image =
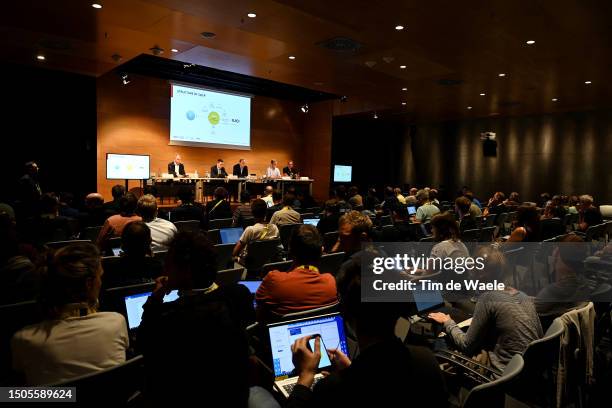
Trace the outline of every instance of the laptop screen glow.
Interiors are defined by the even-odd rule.
[[[444,301],[442,295],[440,291],[432,291],[414,290],[412,292],[418,313],[443,305]]]
[[[243,228],[239,227],[234,228],[220,228],[221,244],[233,244],[237,242],[240,238],[243,232]]]
[[[129,329],[134,329],[140,326],[143,313],[143,306],[152,292],[145,292],[137,294],[124,297],[124,299]],[[178,290],[174,290],[164,296],[164,303],[173,301],[178,299]]]
[[[305,218],[304,220],[303,218],[303,223],[307,225],[312,225],[316,227],[318,224],[320,219],[318,218]]]

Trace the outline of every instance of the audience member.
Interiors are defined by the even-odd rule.
[[[430,221],[434,215],[440,213],[439,208],[432,204],[429,199],[429,193],[425,190],[419,190],[416,195],[419,205],[417,209],[416,216],[416,221],[420,223],[424,223]]]
[[[79,215],[79,220],[81,228],[103,226],[109,216],[105,213],[103,206],[104,202],[102,195],[98,193],[90,193],[85,198],[85,210]],[[134,208],[137,200],[135,198],[134,203]]]
[[[541,229],[540,218],[536,208],[531,206],[522,205],[518,208],[517,221],[517,226],[512,232],[507,242],[536,242],[541,240]]]
[[[69,192],[63,192],[58,195],[59,205],[59,210],[58,212],[60,216],[66,217],[74,219],[78,219],[81,215],[78,209],[74,208],[74,195]]]
[[[270,207],[275,204],[274,203],[273,198],[273,194],[274,190],[272,186],[266,186],[265,188],[263,197],[261,199],[265,201],[267,205],[269,207]]]
[[[380,204],[380,201],[376,195],[376,189],[372,188],[368,188],[367,195],[364,200],[364,205],[365,209],[369,211],[374,212],[376,207]]]
[[[478,224],[475,218],[471,215],[470,210],[472,203],[468,198],[462,196],[455,199],[455,206],[456,212],[459,217],[459,228],[460,234],[467,230],[478,229]]]
[[[324,306],[337,302],[336,284],[334,276],[329,273],[320,273],[319,268],[322,251],[322,240],[316,228],[310,225],[303,225],[295,229],[290,239],[289,246],[289,256],[293,261],[293,268],[288,272],[272,271],[266,274],[256,294],[258,321],[265,321],[271,313],[277,316]]]
[[[181,203],[170,211],[170,219],[172,222],[181,221],[196,221],[203,222],[204,212],[203,206],[194,201],[194,190],[189,186],[181,186],[176,193]]]
[[[301,222],[301,218],[299,213],[292,208],[293,204],[295,200],[295,195],[287,192],[283,200],[283,204],[282,208],[275,212],[270,219],[270,224],[280,225],[293,224],[297,224]]]
[[[254,225],[247,227],[234,248],[233,252],[233,256],[239,258],[239,262],[244,265],[248,256],[248,247],[251,242],[262,240],[269,240],[279,238],[279,230],[277,226],[266,222],[266,218],[267,204],[261,199],[257,199],[252,202],[251,209],[254,219]]]
[[[400,204],[405,205],[406,205],[406,201],[405,197],[401,194],[401,189],[399,188],[394,188],[394,192],[397,199]]]
[[[593,197],[589,195],[581,195],[579,199],[580,201],[580,212],[579,227],[580,231],[586,232],[587,229],[592,226],[602,224],[603,220],[601,213],[599,209],[593,205]]]
[[[36,162],[26,162],[24,166],[24,175],[19,180],[16,193],[17,199],[17,211],[19,218],[25,218],[34,215],[37,211],[37,204],[42,195],[42,191],[39,182],[39,168]]]
[[[487,206],[481,214],[486,217],[491,214],[496,214],[507,213],[508,210],[505,204],[505,193],[498,191],[489,200]]]
[[[358,187],[354,186],[353,186],[349,188],[348,195],[349,197],[348,202],[351,207],[363,207],[363,204],[364,205],[362,196],[359,193]]]
[[[129,341],[126,323],[122,315],[112,312],[97,312],[102,273],[99,253],[95,245],[79,243],[67,246],[57,251],[50,262],[43,289],[42,302],[47,314],[47,320],[24,328],[15,334],[11,343],[14,370],[23,375],[26,385],[41,385],[54,383],[109,368],[124,362]]]
[[[472,192],[468,190],[464,192],[463,196],[469,199],[471,203],[470,210],[470,214],[475,218],[482,215],[482,211],[481,208],[480,203],[476,204],[475,199]]]
[[[233,221],[232,223],[234,227],[245,227],[246,220],[253,218],[251,207],[250,198],[250,193],[247,191],[242,191],[240,198],[241,204],[235,209],[232,217]]]
[[[398,199],[395,193],[393,188],[387,185],[384,192],[384,200],[381,205],[382,209],[385,214],[391,214],[394,208],[395,208],[400,204]]]
[[[217,187],[214,191],[214,199],[206,204],[205,210],[206,222],[216,219],[225,219],[232,218],[231,206],[227,200],[228,194],[227,190],[222,187]]]
[[[337,201],[340,211],[340,213],[344,213],[351,210],[352,208],[350,204],[347,200],[347,191],[345,186],[341,185],[336,188],[335,192]]]
[[[109,237],[120,237],[123,231],[123,228],[129,223],[135,221],[140,221],[142,220],[141,216],[136,214],[136,209],[138,205],[138,201],[136,197],[133,193],[126,193],[120,200],[120,213],[107,218],[98,236],[97,243],[99,247],[103,247]]]
[[[469,251],[463,242],[461,242],[458,224],[454,218],[450,213],[446,212],[434,216],[431,220],[431,224],[433,239],[436,243],[431,250],[430,257],[443,259],[452,258],[464,258],[469,257]],[[441,279],[446,282],[452,278],[449,271],[444,270]]]
[[[509,197],[504,203],[505,205],[509,210],[514,211],[514,209],[520,205],[520,197],[518,192],[514,192],[510,193]]]
[[[176,234],[178,232],[176,226],[171,222],[158,217],[158,211],[156,199],[153,195],[148,194],[143,196],[138,200],[137,209],[138,214],[142,217],[142,221],[146,223],[150,230],[152,242],[151,243],[152,251],[157,252],[167,250],[168,244]]]
[[[120,213],[121,209],[120,200],[126,193],[125,186],[117,184],[113,186],[111,190],[112,197],[113,197],[112,201],[104,203],[103,207],[106,213],[110,216]]]
[[[330,232],[338,231],[338,225],[340,216],[339,207],[335,198],[330,200],[326,201],[323,215],[321,217],[317,225],[317,230],[318,228],[320,234],[323,235]]]

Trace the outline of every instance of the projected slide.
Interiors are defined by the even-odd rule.
[[[107,179],[148,179],[150,175],[149,159],[148,155],[109,154],[107,156],[106,171],[107,169]]]
[[[176,84],[171,84],[170,125],[170,144],[177,145],[218,147],[231,147],[239,149],[250,149],[250,119],[251,101],[250,97],[230,94]]]
[[[340,165],[335,165],[334,168],[334,182],[350,182],[351,180],[352,166]]]

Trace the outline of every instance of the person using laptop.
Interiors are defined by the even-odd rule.
[[[295,195],[291,193],[287,193],[283,198],[283,204],[281,209],[275,212],[271,217],[269,223],[277,225],[296,224],[301,223],[301,217],[299,213],[293,209],[294,204],[296,199]]]
[[[277,226],[273,224],[269,224],[265,221],[267,209],[266,203],[261,199],[257,199],[251,204],[251,208],[254,219],[254,225],[247,227],[234,248],[233,252],[233,256],[238,258],[239,263],[244,264],[245,260],[248,255],[248,247],[250,243],[255,241],[275,239],[279,237],[279,230]]]
[[[14,370],[23,376],[23,382],[27,385],[43,385],[62,381],[110,368],[125,362],[129,341],[126,322],[123,316],[114,312],[98,312],[98,301],[103,272],[100,261],[100,254],[95,245],[88,243],[77,243],[59,249],[51,259],[42,291],[41,304],[48,319],[20,330],[12,338],[11,347]]]
[[[406,346],[395,336],[394,329],[401,310],[396,303],[361,303],[361,267],[359,263],[354,263],[348,272],[348,283],[346,296],[343,300],[344,315],[349,326],[355,328],[360,354],[352,361],[339,349],[331,349],[336,346],[326,344],[332,364],[332,371],[330,375],[320,380],[312,387],[321,357],[321,340],[314,337],[314,347],[309,347],[310,336],[301,337],[295,341],[292,347],[294,365],[298,375],[298,381],[289,397],[287,407],[293,408],[310,407],[383,407],[398,406],[399,401],[403,401],[402,405],[418,407],[448,407],[447,392],[443,377],[433,353],[426,348],[414,346]],[[407,387],[414,391],[407,394],[401,392]]]
[[[281,315],[316,308],[338,302],[336,289],[335,278],[330,273],[320,273],[318,268],[322,253],[322,240],[316,228],[311,225],[303,225],[294,230],[289,242],[289,257],[294,261],[294,267],[288,272],[271,271],[264,278],[256,294],[258,321],[265,321],[270,314]]]
[[[542,337],[543,332],[533,299],[529,296],[506,284],[504,290],[483,292],[478,296],[471,323],[467,332],[464,332],[448,314],[438,312],[430,313],[427,317],[443,325],[445,333],[451,336],[453,345],[460,351],[480,363],[502,371],[515,354],[522,354],[530,343]],[[482,270],[474,269],[471,278],[485,283],[497,281],[504,282],[504,271],[505,259],[503,253],[498,249],[491,246],[481,246],[474,256],[486,258],[485,266]],[[493,339],[494,345],[487,347],[485,343],[485,339]]]
[[[138,344],[146,359],[145,378],[147,383],[145,398],[154,404],[191,405],[205,396],[207,405],[214,406],[247,406],[249,395],[249,351],[245,327],[255,319],[251,295],[247,287],[237,284],[220,287],[215,283],[217,272],[214,247],[202,233],[181,232],[170,242],[165,264],[166,276],[158,278],[156,288],[143,307],[142,320],[137,334]],[[179,299],[163,303],[164,296],[172,290],[179,290]]]

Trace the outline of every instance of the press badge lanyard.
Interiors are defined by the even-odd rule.
[[[319,269],[317,267],[310,265],[303,265],[299,266],[295,269],[305,269],[310,270],[315,272],[319,272]]]

